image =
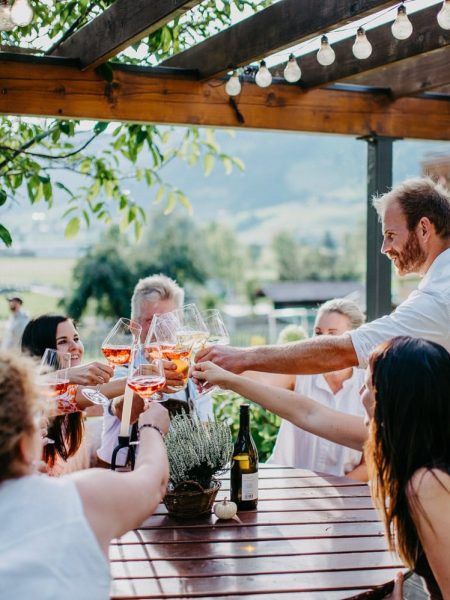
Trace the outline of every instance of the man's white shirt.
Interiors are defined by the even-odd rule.
[[[360,367],[366,367],[369,355],[378,344],[397,336],[407,336],[423,338],[440,344],[450,352],[450,249],[447,249],[436,257],[425,276],[420,283],[417,290],[413,291],[390,315],[382,317],[347,333],[351,337],[354,348],[357,355]]]

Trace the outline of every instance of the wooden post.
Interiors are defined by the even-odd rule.
[[[391,300],[391,264],[388,258],[380,253],[382,244],[383,238],[382,228],[377,213],[372,204],[372,196],[386,193],[392,186],[393,156],[393,144],[394,138],[378,136],[369,136],[364,138],[368,144],[367,183],[367,216],[366,285],[366,304],[367,322],[390,313],[392,309]]]

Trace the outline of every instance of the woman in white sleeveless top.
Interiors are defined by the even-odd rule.
[[[274,464],[309,469],[314,471],[338,475],[345,475],[356,480],[367,481],[367,471],[362,459],[362,452],[330,441],[301,429],[289,421],[283,420],[281,424],[273,452],[268,462]],[[332,409],[358,416],[364,416],[364,410],[360,400],[359,391],[364,382],[364,370],[355,368],[350,368],[330,373],[300,376],[257,373],[253,371],[252,378],[298,392]],[[314,335],[341,335],[347,331],[359,327],[364,321],[364,315],[358,306],[352,301],[344,298],[331,300],[321,305],[316,316],[314,331]]]
[[[165,493],[168,476],[168,462],[162,435],[168,431],[169,420],[167,411],[156,402],[140,416],[140,450],[135,470],[128,473],[118,473],[102,469],[91,469],[57,478],[34,474],[34,466],[41,456],[42,444],[36,418],[43,409],[38,403],[34,379],[34,365],[29,358],[0,354],[0,597],[9,600],[79,600],[83,598],[91,600],[105,600],[109,598],[110,577],[107,556],[110,541],[141,524],[155,510]]]

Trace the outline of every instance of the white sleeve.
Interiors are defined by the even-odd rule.
[[[367,367],[368,358],[373,349],[379,344],[396,336],[407,336],[424,338],[442,345],[447,345],[450,331],[449,309],[444,300],[431,294],[418,291],[415,291],[389,315],[380,318],[364,325],[355,330],[348,332],[357,355],[360,367]]]

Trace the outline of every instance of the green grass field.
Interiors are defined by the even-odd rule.
[[[61,258],[14,257],[9,258],[0,257],[0,296],[19,295],[24,301],[24,308],[32,317],[43,313],[58,310],[58,303],[60,299],[54,292],[43,290],[38,292],[22,291],[21,287],[36,286],[48,286],[62,289],[65,291],[69,289],[75,259]],[[8,317],[8,303],[0,301],[0,320]]]

